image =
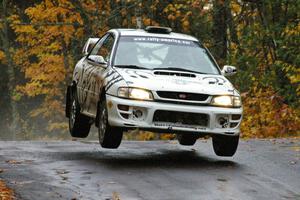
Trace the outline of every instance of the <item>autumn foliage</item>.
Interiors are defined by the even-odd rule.
[[[72,71],[77,60],[81,58],[81,48],[88,37],[99,37],[110,28],[136,28],[140,18],[142,26],[157,25],[172,27],[174,31],[190,34],[196,37],[210,49],[220,65],[229,64],[237,66],[239,73],[231,79],[234,84],[242,93],[245,114],[242,126],[242,135],[246,137],[265,137],[294,136],[299,135],[300,125],[300,103],[299,99],[300,91],[300,34],[299,13],[300,5],[298,1],[292,4],[287,0],[279,0],[275,2],[271,0],[261,1],[216,0],[212,2],[207,0],[169,1],[156,0],[150,1],[126,0],[112,0],[108,1],[96,0],[41,0],[34,3],[30,1],[21,5],[14,1],[7,3],[7,14],[0,23],[0,31],[5,29],[5,18],[8,24],[8,30],[11,34],[7,36],[3,35],[1,45],[7,40],[11,41],[8,49],[0,48],[0,66],[6,69],[10,62],[14,69],[14,75],[18,79],[14,83],[14,90],[10,92],[10,101],[15,102],[23,109],[23,102],[29,105],[19,118],[21,135],[29,132],[33,134],[40,128],[51,133],[57,132],[66,133],[67,125],[64,115],[64,97],[66,86],[70,82]],[[140,139],[157,139],[152,133],[143,133]],[[4,96],[0,101],[0,106],[5,104]],[[37,119],[41,124],[33,123]],[[11,58],[6,57],[11,54]]]
[[[244,100],[244,121],[242,124],[242,130],[243,136],[249,138],[256,137],[260,138],[277,137],[297,136],[299,132],[300,128],[300,116],[299,109],[293,109],[287,105],[284,101],[283,97],[279,96],[273,89],[269,87],[263,88],[259,88],[254,85],[250,90],[242,95]]]

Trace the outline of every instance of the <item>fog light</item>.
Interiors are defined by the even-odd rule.
[[[219,123],[220,125],[224,125],[227,121],[225,118],[221,117],[219,119]]]
[[[136,118],[141,118],[143,116],[143,112],[140,110],[135,110],[134,109],[133,114]]]
[[[219,125],[223,128],[227,128],[228,126],[228,118],[226,117],[219,117],[218,120]]]

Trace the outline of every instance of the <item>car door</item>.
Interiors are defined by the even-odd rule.
[[[97,110],[97,105],[99,98],[99,94],[103,84],[103,80],[102,76],[109,64],[111,56],[112,49],[114,44],[114,38],[112,34],[107,34],[96,44],[90,53],[87,57],[85,61],[84,74],[83,78],[82,91],[83,96],[82,101],[82,111],[88,115],[92,116],[96,116]]]

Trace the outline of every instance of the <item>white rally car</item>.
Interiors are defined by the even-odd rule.
[[[183,145],[193,145],[200,136],[212,135],[214,152],[220,156],[232,156],[236,151],[238,145],[242,115],[242,108],[240,94],[225,77],[236,73],[235,67],[225,66],[221,70],[208,50],[195,38],[191,36],[172,32],[171,28],[157,27],[148,27],[144,30],[140,29],[114,29],[109,31],[101,38],[90,38],[83,49],[84,57],[76,64],[73,75],[73,79],[67,90],[66,105],[66,115],[69,119],[69,127],[72,137],[87,137],[93,122],[98,127],[100,146],[107,148],[117,148],[121,143],[123,132],[132,129],[148,130],[161,133],[176,133],[179,143]]]

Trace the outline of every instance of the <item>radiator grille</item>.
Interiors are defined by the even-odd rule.
[[[174,99],[179,100],[199,101],[206,101],[208,99],[209,95],[205,94],[191,93],[179,92],[161,91],[157,91],[157,95],[162,98]]]

